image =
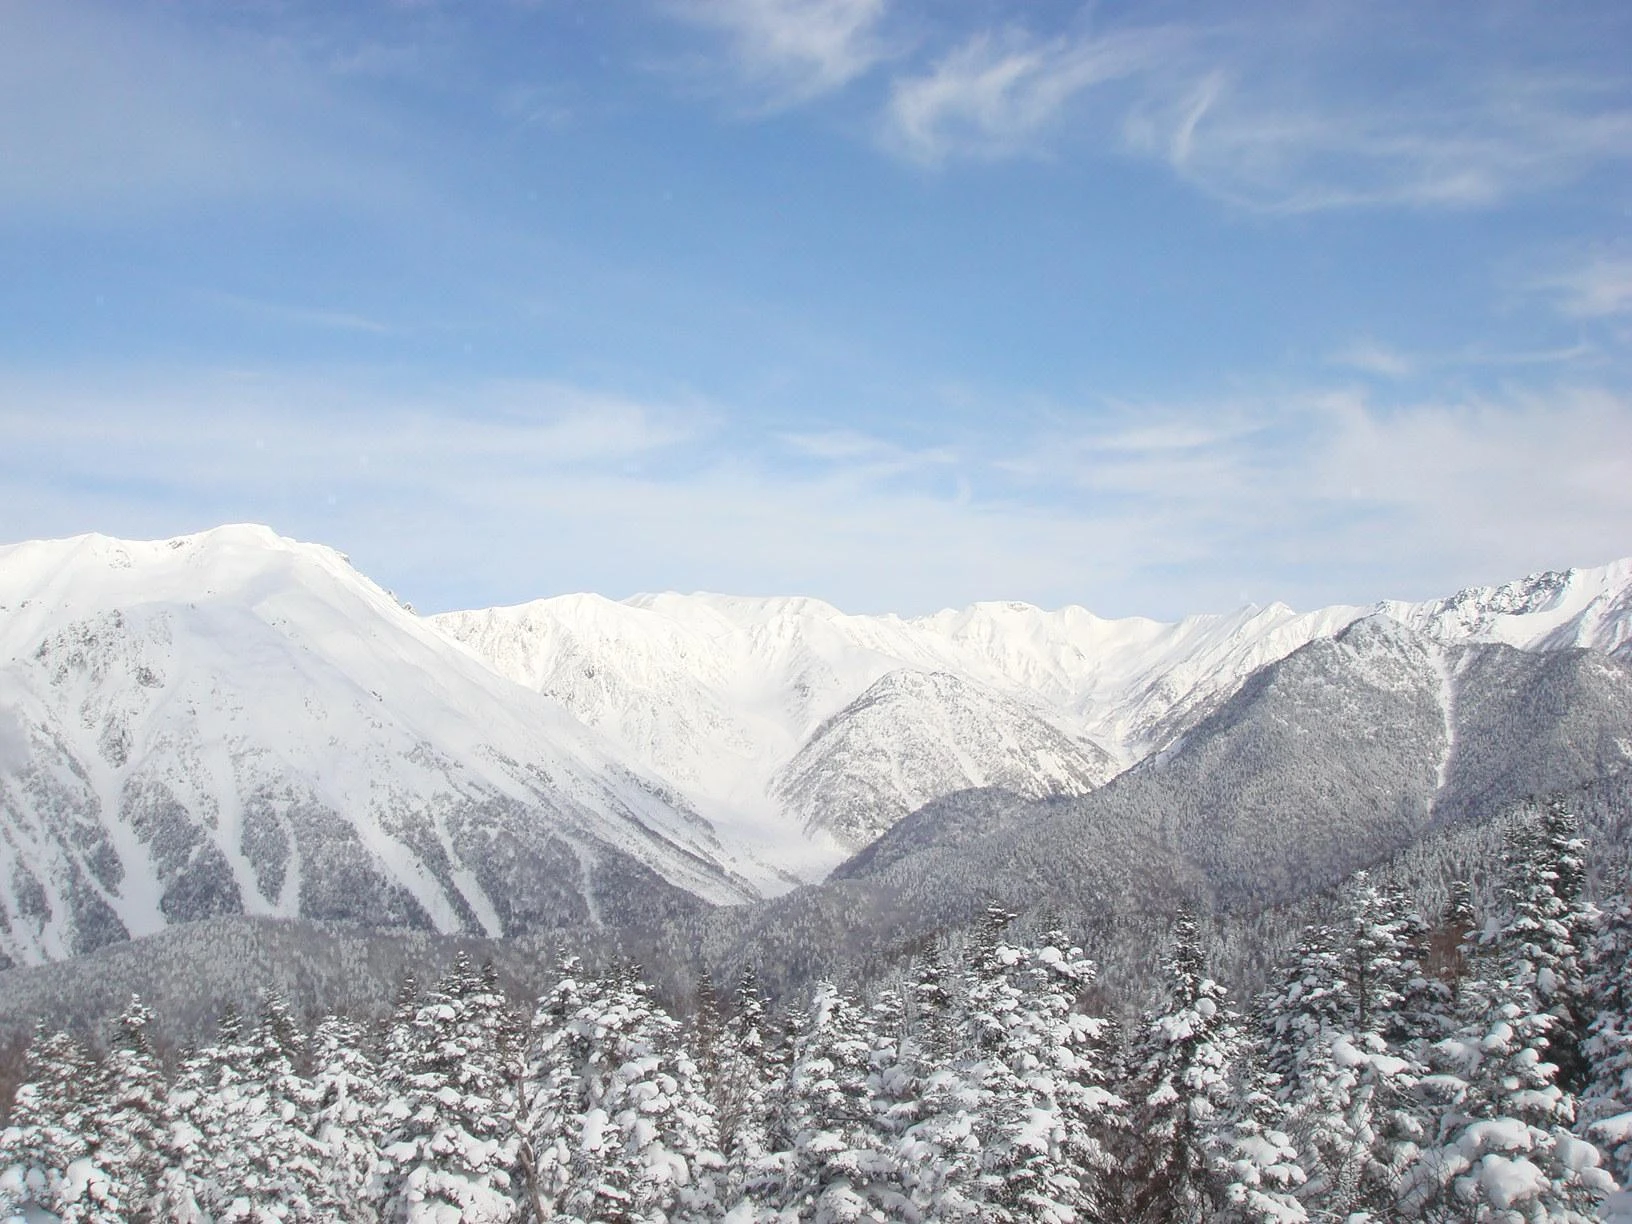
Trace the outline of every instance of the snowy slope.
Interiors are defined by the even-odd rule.
[[[1252,672],[1377,611],[1445,644],[1501,642],[1532,650],[1584,645],[1607,651],[1632,650],[1632,560],[1597,568],[1536,575],[1504,586],[1466,590],[1443,601],[1331,607],[1301,614],[1281,604],[1166,622],[1140,618],[1106,619],[1077,606],[1049,612],[1021,603],[986,603],[920,618],[848,615],[818,600],[665,594],[638,596],[620,603],[595,596],[564,596],[513,607],[438,615],[433,622],[512,680],[552,696],[673,784],[713,820],[727,843],[746,846],[807,879],[819,874],[836,856],[834,839],[799,835],[809,812],[787,810],[784,780],[822,727],[885,676],[901,670],[951,674],[993,697],[1017,702],[1067,736],[1103,747],[1125,767],[1172,743],[1230,696]],[[842,786],[880,791],[892,789],[890,753],[856,752]],[[922,751],[953,760],[961,749],[943,737],[932,751],[923,741],[929,729],[917,727]],[[938,794],[964,786],[971,771],[948,770]]]
[[[1496,587],[1468,588],[1446,599],[1416,604],[1384,602],[1377,609],[1443,642],[1501,643],[1527,650],[1557,650],[1585,646],[1609,653],[1624,653],[1632,641],[1632,558],[1599,567],[1540,573]]]
[[[1086,794],[1119,772],[1115,759],[1091,742],[1070,737],[1023,704],[948,673],[902,669],[886,675],[822,725],[772,781],[771,794],[809,831],[823,831],[857,851],[911,812],[951,792],[993,786],[1027,798]]]
[[[658,595],[617,602],[587,595],[418,619],[328,549],[281,539],[264,528],[232,527],[169,541],[133,544],[94,536],[0,548],[0,958],[55,957],[176,922],[225,913],[314,916],[498,933],[674,912],[695,897],[727,903],[815,878],[913,807],[977,785],[1037,796],[1082,794],[1125,766],[1178,743],[1261,668],[1378,611],[1442,646],[1490,641],[1542,652],[1578,645],[1632,652],[1632,562],[1527,579],[1427,603],[1295,612],[1281,605],[1166,623],[994,602],[917,619],[851,616],[817,600]],[[1455,781],[1450,653],[1433,652],[1444,741],[1437,784]]]
[[[920,619],[847,615],[820,600],[661,594],[618,602],[580,594],[512,607],[438,615],[433,622],[509,679],[554,697],[674,785],[714,823],[723,841],[770,860],[805,880],[818,877],[848,853],[847,841],[802,833],[805,817],[787,812],[776,781],[822,726],[887,674],[903,670],[952,674],[995,699],[1014,700],[1070,738],[1100,746],[1125,766],[1171,736],[1167,728],[1199,717],[1254,669],[1351,621],[1361,608],[1300,615],[1281,605],[1166,624],[1149,620],[1105,620],[1076,607],[1050,613],[1023,604],[991,603]],[[932,799],[965,785],[962,773],[948,773]],[[888,788],[886,778],[855,779]],[[960,750],[943,742],[941,756]]]
[[[182,920],[230,912],[346,918],[498,933],[569,919],[592,921],[642,889],[653,901],[678,889],[722,902],[752,895],[703,819],[555,702],[504,680],[353,570],[340,554],[252,527],[230,527],[167,541],[135,544],[94,536],[0,548],[0,954],[23,960],[60,956]]]

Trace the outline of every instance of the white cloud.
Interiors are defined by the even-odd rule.
[[[888,54],[878,29],[886,13],[886,0],[690,0],[672,5],[672,11],[690,22],[720,31],[728,37],[737,69],[750,83],[769,92],[774,105],[800,102],[838,90],[870,70]]]
[[[1419,363],[1413,357],[1372,338],[1366,337],[1355,340],[1331,358],[1335,364],[1355,369],[1367,374],[1396,379],[1409,377],[1417,371]]]
[[[1604,255],[1583,264],[1563,275],[1542,282],[1541,287],[1555,294],[1561,311],[1569,317],[1593,319],[1632,314],[1632,256],[1618,255]]]
[[[1123,128],[1129,148],[1166,160],[1177,173],[1212,194],[1252,209],[1290,213],[1359,206],[1487,207],[1517,195],[1572,181],[1597,164],[1632,157],[1632,108],[1602,107],[1596,92],[1537,73],[1532,80],[1494,72],[1486,79],[1400,102],[1369,96],[1329,96],[1268,75],[1213,71],[1183,93],[1166,96],[1154,92],[1131,112]]]
[[[1562,387],[1496,399],[1383,403],[1358,392],[1318,392],[1169,408],[1131,409],[1087,432],[1038,438],[1029,480],[1083,489],[1146,549],[1152,564],[1193,565],[1202,584],[1206,570],[1224,567],[1258,591],[1300,604],[1433,595],[1461,585],[1632,554],[1632,397],[1607,391]],[[1286,574],[1279,588],[1265,576]]]
[[[662,588],[815,594],[854,610],[919,612],[989,597],[1168,616],[1235,605],[1241,593],[1303,605],[1442,594],[1460,585],[1632,553],[1632,397],[1569,389],[1497,400],[1384,404],[1354,392],[1253,397],[1168,407],[1124,404],[1026,427],[997,412],[992,430],[913,449],[885,437],[840,431],[781,438],[811,462],[794,463],[713,405],[640,399],[553,384],[517,383],[407,393],[336,370],[308,377],[218,374],[185,378],[125,370],[69,383],[0,375],[0,540],[92,530],[157,538],[226,521],[253,520],[343,548],[363,570],[426,608],[516,601],[581,588],[617,595]]]
[[[1475,208],[1574,181],[1598,166],[1632,158],[1632,116],[1618,67],[1576,62],[1513,29],[1480,40],[1429,10],[1336,5],[1290,17],[1279,6],[1245,7],[1227,18],[1164,25],[1104,24],[1094,31],[1046,39],[1012,26],[978,31],[928,66],[898,73],[883,118],[884,146],[909,160],[932,164],[958,157],[996,158],[1053,151],[1064,143],[1160,160],[1195,187],[1245,209],[1287,213],[1356,207]]]
[[[885,144],[914,160],[934,164],[952,155],[1003,156],[1035,150],[1071,102],[1092,87],[1136,75],[1156,65],[1172,41],[1168,32],[1143,30],[1041,42],[1018,30],[978,33],[920,75],[900,76],[894,83],[885,118]]]
[[[210,304],[222,306],[257,319],[325,330],[385,335],[394,331],[390,325],[368,316],[349,311],[313,306],[298,306],[216,291],[200,291],[198,296]]]

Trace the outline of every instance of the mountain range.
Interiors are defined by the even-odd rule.
[[[1433,601],[1295,612],[1281,605],[1166,623],[994,602],[920,618],[850,616],[814,599],[657,595],[618,601],[576,594],[509,608],[418,617],[331,550],[240,525],[154,543],[89,536],[0,547],[0,957],[17,964],[64,958],[177,923],[241,913],[504,936],[566,927],[666,925],[724,943],[778,926],[846,943],[867,920],[879,941],[908,934],[996,892],[1131,908],[1145,892],[1203,894],[1220,906],[1276,903],[1400,849],[1430,831],[1531,791],[1612,775],[1632,762],[1632,562],[1534,576]]]

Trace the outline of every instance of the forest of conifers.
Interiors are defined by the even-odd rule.
[[[1632,1218],[1623,1185],[1632,1174],[1632,902],[1624,885],[1601,906],[1584,900],[1586,849],[1573,814],[1557,801],[1528,810],[1510,823],[1497,904],[1478,914],[1466,889],[1427,921],[1400,892],[1354,877],[1332,922],[1308,928],[1269,989],[1241,1007],[1209,975],[1203,927],[1180,914],[1149,1007],[1133,1026],[1088,1014],[1095,969],[1059,927],[1022,937],[995,906],[971,938],[924,951],[862,997],[825,981],[799,1006],[770,1010],[751,977],[720,1000],[706,981],[683,1024],[658,1006],[634,965],[592,974],[564,950],[554,984],[527,1011],[506,998],[494,973],[463,959],[429,990],[404,981],[390,1022],[377,1032],[333,1016],[306,1034],[275,995],[253,1023],[228,1014],[214,1041],[161,1062],[146,1007],[134,999],[100,1058],[67,1033],[37,1032],[0,1141],[0,1219],[86,1221],[818,1221],[1130,1221],[1564,1221]]]

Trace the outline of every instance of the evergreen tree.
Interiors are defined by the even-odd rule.
[[[1136,1144],[1127,1217],[1138,1224],[1188,1224],[1209,1219],[1223,1194],[1218,1134],[1228,1117],[1231,1072],[1242,1043],[1236,1015],[1229,1009],[1224,989],[1207,975],[1197,922],[1192,912],[1182,910],[1175,920],[1172,949],[1166,961],[1167,981],[1163,1005],[1145,1023],[1133,1051],[1129,1095]]]
[[[560,1212],[573,1180],[582,1176],[584,1157],[578,1140],[582,1119],[587,1109],[587,1039],[573,1023],[583,1002],[582,963],[562,949],[558,956],[556,985],[537,1000],[521,1064],[514,1129],[518,1144],[517,1161],[525,1190],[524,1197],[538,1220],[548,1219]]]
[[[887,982],[877,993],[866,1028],[869,1044],[867,1079],[873,1136],[886,1158],[879,1162],[872,1198],[892,1219],[911,1213],[912,1175],[901,1153],[906,1134],[920,1119],[924,1086],[911,1041],[907,997],[898,981]]]
[[[88,1115],[96,1103],[86,1097],[93,1064],[79,1043],[67,1034],[46,1035],[43,1023],[36,1028],[26,1056],[22,1078],[13,1103],[10,1126],[0,1132],[0,1218],[39,1218],[41,1214],[65,1218],[76,1214],[85,1188],[81,1175],[90,1149],[87,1141]]]
[[[1341,1218],[1364,1210],[1385,1211],[1392,1206],[1404,1170],[1416,1157],[1423,1127],[1409,1108],[1418,1069],[1384,1034],[1400,1031],[1399,1008],[1418,975],[1409,912],[1385,896],[1360,872],[1346,894],[1341,931],[1323,927],[1306,930],[1285,983],[1269,995],[1265,1011],[1274,1074],[1280,1079],[1280,1097],[1306,1180],[1299,1193],[1305,1205]]]
[[[217,1201],[226,1200],[213,1214],[216,1224],[272,1224],[273,1220],[310,1221],[322,1218],[312,1198],[322,1178],[311,1113],[313,1103],[309,1085],[297,1072],[296,1063],[303,1053],[300,1034],[281,995],[269,992],[263,1000],[260,1018],[249,1040],[247,1058],[225,1148],[216,1154]]]
[[[1230,1108],[1229,1123],[1220,1128],[1219,1152],[1223,1167],[1222,1219],[1230,1224],[1299,1224],[1310,1217],[1298,1195],[1307,1180],[1295,1145],[1285,1128],[1285,1111],[1275,1094],[1276,1079],[1263,1063],[1261,1050],[1246,1048],[1237,1062],[1236,1079],[1239,1086]]]
[[[807,1021],[792,1054],[779,1129],[787,1145],[778,1152],[779,1181],[772,1205],[818,1224],[834,1224],[839,1221],[887,1221],[895,1160],[875,1126],[869,1080],[871,1041],[862,1012],[830,981],[817,985]]]
[[[1632,1191],[1632,895],[1622,894],[1606,905],[1592,943],[1586,993],[1593,1016],[1585,1049],[1591,1076],[1581,1098],[1580,1122],[1585,1124],[1586,1134],[1604,1150],[1609,1168],[1623,1187]]]
[[[221,1173],[237,1150],[236,1115],[242,1109],[244,1075],[252,1053],[243,1033],[242,1017],[230,1006],[218,1021],[216,1041],[188,1053],[167,1096],[171,1122],[163,1138],[164,1167],[159,1194],[160,1216],[180,1221],[202,1221],[226,1203],[221,1194],[234,1183]]]
[[[474,1224],[500,1224],[513,1218],[518,1207],[510,1192],[513,1155],[509,1128],[508,1085],[497,1038],[503,1001],[487,994],[467,955],[460,953],[452,970],[414,1011],[406,1072],[402,1077],[407,1108],[390,1135],[386,1153],[394,1166],[384,1213],[388,1220],[412,1224],[458,1219]]]
[[[724,1164],[720,1202],[729,1209],[745,1203],[751,1215],[750,1189],[769,1152],[768,1122],[770,1073],[767,1057],[765,1001],[759,989],[756,975],[751,966],[745,973],[734,995],[731,1014],[726,1023],[713,1099],[715,1103],[718,1132]]]
[[[1014,1213],[1017,1219],[1059,1220],[1100,1218],[1109,1208],[1102,1184],[1111,1162],[1101,1138],[1125,1103],[1107,1087],[1107,1068],[1096,1059],[1105,1024],[1078,1011],[1076,1002],[1095,978],[1096,969],[1057,925],[1050,926],[1024,958],[1019,1009],[1014,1013],[1011,1065],[1020,1086],[1024,1110],[1014,1144],[1024,1155],[1025,1176],[1010,1186]]]
[[[1580,841],[1571,832],[1573,819],[1560,805],[1511,827],[1504,857],[1503,914],[1490,928],[1461,1000],[1464,1018],[1459,1034],[1436,1043],[1432,1051],[1435,1074],[1429,1084],[1440,1105],[1434,1139],[1412,1169],[1400,1198],[1405,1209],[1430,1218],[1575,1222],[1594,1219],[1613,1182],[1594,1147],[1570,1133],[1576,1112],[1574,1095],[1559,1083],[1559,1067],[1549,1057],[1572,1043],[1559,1037],[1578,964],[1574,907],[1580,884]]]
[[[323,1171],[311,1197],[320,1217],[355,1224],[378,1219],[374,1204],[376,1182],[381,1174],[380,1148],[384,1137],[381,1131],[383,1092],[377,1069],[364,1052],[362,1031],[355,1023],[340,1017],[328,1017],[317,1026],[311,1042],[312,1071],[310,1089],[312,1134],[318,1151],[317,1163]]]
[[[722,1162],[717,1149],[713,1110],[703,1091],[700,1073],[681,1040],[680,1025],[654,1005],[636,970],[625,967],[585,985],[566,975],[540,1012],[547,1018],[532,1060],[530,1142],[538,1200],[545,1209],[572,1219],[602,1221],[669,1221],[718,1219],[717,1175]],[[558,1028],[548,1028],[555,1012],[572,1009]]]
[[[87,1134],[92,1148],[81,1201],[95,1205],[78,1218],[89,1221],[146,1219],[151,1213],[164,1162],[162,1144],[169,1121],[165,1088],[148,1033],[153,1014],[135,995],[118,1020],[116,1041],[93,1081],[100,1107],[87,1113]]]
[[[1587,1066],[1581,1047],[1590,1020],[1583,981],[1582,956],[1592,926],[1588,907],[1583,904],[1586,848],[1577,818],[1560,798],[1544,802],[1538,814],[1525,814],[1512,829],[1504,861],[1504,896],[1508,917],[1501,935],[1511,954],[1528,962],[1536,1002],[1553,1018],[1546,1040],[1546,1057],[1557,1069],[1556,1081],[1567,1094],[1577,1094],[1586,1084]]]

